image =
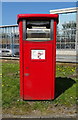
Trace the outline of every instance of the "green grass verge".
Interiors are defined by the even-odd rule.
[[[1,111],[2,103],[2,86],[1,88],[2,84],[2,64],[0,62],[0,109]]]
[[[74,106],[76,103],[76,86],[77,82],[76,75],[76,68],[75,66],[61,65],[57,65],[56,68],[56,98],[52,101],[22,101],[19,96],[19,64],[16,62],[3,62],[2,65],[2,75],[3,73],[2,78],[2,99],[3,111],[6,113],[21,114],[25,114],[31,112],[33,110],[37,110],[44,111],[49,107],[53,106],[53,105],[57,106],[59,105],[68,106],[66,107]]]

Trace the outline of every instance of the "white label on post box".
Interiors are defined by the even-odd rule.
[[[31,59],[45,59],[45,50],[31,50]]]

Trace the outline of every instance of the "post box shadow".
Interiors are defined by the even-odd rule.
[[[71,87],[72,87],[72,85],[76,83],[73,79],[65,77],[58,77],[56,78],[55,89],[55,98],[51,101],[53,101],[63,93],[68,89]],[[30,100],[25,100],[23,101],[28,101],[32,102],[37,101],[47,101],[45,100],[34,100],[30,99],[32,100],[28,99]],[[51,100],[46,100],[49,101]]]
[[[56,85],[55,94],[55,98],[56,98],[66,91],[68,89],[74,84],[76,83],[73,79],[65,77],[57,77],[56,80]]]

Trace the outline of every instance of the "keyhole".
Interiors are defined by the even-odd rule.
[[[23,74],[26,76],[27,76],[31,75],[28,73]]]
[[[26,67],[27,70],[29,67]]]

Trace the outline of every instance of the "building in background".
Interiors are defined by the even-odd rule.
[[[7,55],[3,53],[8,51],[7,50],[7,48],[9,51],[9,48],[12,52],[12,55],[10,56],[19,56],[19,34],[18,25],[8,25],[4,26],[0,26],[0,47],[2,47],[3,56],[6,55],[7,57]],[[6,49],[6,51],[4,51],[5,49]],[[2,37],[2,41],[1,39]],[[1,46],[1,44],[2,44],[2,45]]]
[[[62,61],[76,62],[77,59],[75,58],[77,57],[76,54],[78,46],[78,44],[77,39],[78,41],[77,34],[78,29],[77,27],[77,23],[78,25],[77,20],[77,10],[78,8],[75,7],[73,8],[60,9],[54,10],[50,10],[50,14],[59,14],[59,23],[57,27],[57,47],[56,45],[57,49],[57,61],[63,60]]]
[[[76,62],[76,51],[78,47],[77,35],[78,31],[77,14],[77,10],[78,8],[75,7],[73,8],[59,9],[55,10],[50,10],[50,14],[59,14],[59,23],[57,27],[57,35],[56,50],[57,48],[56,53],[57,54],[56,59],[57,61],[72,62]],[[12,56],[19,56],[19,36],[18,25],[8,25],[6,26],[0,26],[0,48],[1,46],[1,37],[2,39],[2,49],[11,49],[12,51]]]

